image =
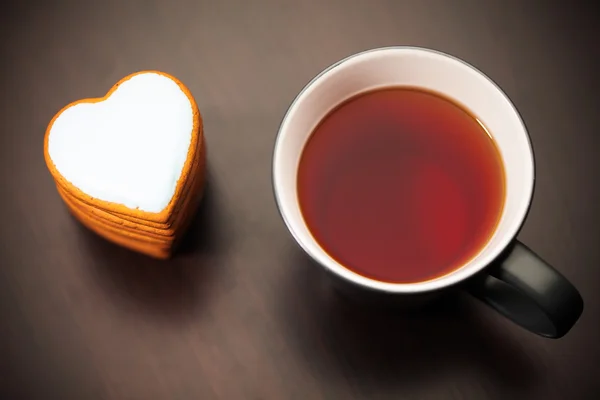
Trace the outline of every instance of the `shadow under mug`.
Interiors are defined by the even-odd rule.
[[[404,297],[412,295],[428,295],[456,286],[461,287],[519,325],[544,337],[557,338],[564,336],[577,321],[583,310],[583,301],[577,289],[564,277],[523,244],[515,239],[528,213],[533,195],[535,176],[534,156],[528,132],[516,108],[500,88],[489,78],[472,66],[457,58],[434,50],[412,47],[389,47],[365,51],[346,58],[327,68],[306,85],[290,106],[281,124],[275,144],[272,169],[274,194],[279,211],[288,229],[301,248],[321,266],[338,278],[356,288]],[[390,86],[406,86],[417,87],[443,94],[465,107],[486,126],[496,142],[502,156],[506,180],[506,195],[504,209],[495,231],[484,248],[466,264],[443,276],[423,282],[403,284],[382,282],[362,276],[344,267],[325,252],[311,234],[302,216],[298,201],[296,179],[299,160],[305,144],[315,127],[326,114],[345,100],[360,93]]]

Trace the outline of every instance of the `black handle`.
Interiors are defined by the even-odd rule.
[[[565,335],[573,326],[581,315],[584,307],[583,300],[577,289],[563,276],[522,243],[515,241],[497,261],[480,275],[474,278],[469,284],[468,291],[477,298],[481,300],[517,324],[536,334],[549,338],[559,338]]]

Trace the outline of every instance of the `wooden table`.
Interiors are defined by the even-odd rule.
[[[600,111],[598,104],[600,60],[593,4],[502,0],[330,0],[104,1],[31,1],[2,6],[1,40],[0,198],[0,397],[4,399],[81,400],[112,399],[340,400],[359,399],[590,399],[600,392],[600,139]],[[294,244],[276,211],[270,179],[271,154],[278,125],[292,99],[313,76],[334,61],[364,49],[396,44],[419,45],[449,52],[476,65],[502,86],[520,110],[530,131],[536,153],[537,181],[533,206],[520,238],[566,275],[580,289],[587,306],[575,329],[561,340],[544,340],[517,327],[477,302],[459,296],[415,315],[358,306],[338,296]],[[62,106],[76,99],[103,95],[119,78],[140,69],[159,69],[176,75],[191,88],[204,115],[210,173],[207,196],[180,255],[167,262],[155,261],[119,248],[90,233],[71,218],[58,195],[42,158],[42,139],[48,121]]]

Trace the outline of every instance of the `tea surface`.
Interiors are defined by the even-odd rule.
[[[446,274],[464,265],[484,247],[493,233],[503,209],[505,193],[502,159],[494,141],[479,121],[463,108],[442,96],[415,88],[393,87],[361,94],[344,102],[327,115],[314,130],[301,155],[297,179],[298,196],[302,214],[314,238],[329,255],[347,268],[361,275],[384,282],[407,283],[426,281]]]

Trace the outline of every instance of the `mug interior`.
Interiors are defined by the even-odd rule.
[[[527,213],[533,192],[534,180],[534,161],[530,140],[525,127],[515,107],[498,86],[482,73],[462,60],[433,50],[410,47],[394,47],[370,50],[351,56],[329,67],[311,81],[294,100],[283,120],[276,141],[273,159],[273,183],[277,205],[287,227],[297,242],[312,258],[335,274],[360,285],[387,292],[412,293],[434,290],[462,281],[488,265],[507,246],[517,233]],[[505,199],[503,211],[495,231],[486,244],[473,258],[462,266],[444,275],[430,280],[414,283],[386,283],[362,276],[348,269],[336,261],[325,252],[311,234],[301,213],[297,193],[297,174],[298,164],[305,144],[317,125],[331,110],[344,101],[360,93],[390,86],[409,86],[422,88],[445,95],[471,112],[488,130],[495,140],[503,160],[505,175]]]

